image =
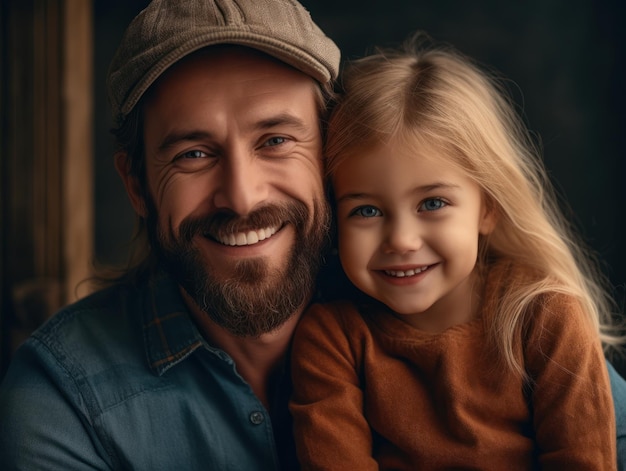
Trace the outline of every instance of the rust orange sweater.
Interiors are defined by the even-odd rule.
[[[298,452],[303,469],[369,470],[376,469],[413,470],[457,469],[508,470],[550,469],[559,470],[611,470],[616,468],[614,412],[606,366],[598,337],[583,318],[578,303],[562,295],[553,295],[536,308],[522,342],[524,365],[534,382],[531,389],[496,360],[486,338],[485,324],[498,312],[492,312],[493,299],[485,298],[483,311],[473,322],[453,327],[439,334],[430,334],[417,330],[380,308],[358,310],[348,302],[313,306],[300,322],[294,341],[292,359],[294,396],[291,404]],[[494,297],[502,283],[515,282],[514,275],[490,274],[486,291]]]

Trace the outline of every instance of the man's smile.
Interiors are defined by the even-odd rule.
[[[279,226],[272,226],[259,229],[246,231],[241,231],[236,233],[226,234],[216,234],[214,235],[208,234],[209,237],[224,245],[235,246],[243,246],[256,244],[273,236],[280,228]]]

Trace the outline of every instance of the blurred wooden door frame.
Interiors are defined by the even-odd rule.
[[[2,266],[0,300],[0,375],[4,372],[11,353],[24,337],[62,305],[79,298],[78,283],[89,276],[93,251],[93,148],[92,139],[93,77],[92,0],[3,0],[0,9],[0,111],[2,119],[0,129],[0,185],[1,191],[0,218],[0,262]]]

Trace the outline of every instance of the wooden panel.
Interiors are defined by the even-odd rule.
[[[91,0],[5,0],[2,7],[2,97],[3,131],[0,149],[2,160],[2,267],[3,307],[1,313],[3,357],[2,365],[6,364],[6,353],[12,351],[28,334],[62,305],[77,298],[76,284],[89,275],[93,242],[92,205],[92,63]]]
[[[66,270],[65,297],[67,301],[73,301],[78,297],[87,293],[87,285],[77,285],[89,276],[93,251],[93,139],[92,54],[92,9],[91,2],[83,0],[66,0],[65,4],[64,61],[64,69],[65,139],[63,173],[65,182],[63,200],[65,234],[64,241],[64,257]]]

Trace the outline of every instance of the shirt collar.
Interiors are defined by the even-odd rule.
[[[197,349],[204,345],[204,340],[192,320],[190,313],[183,300],[178,285],[171,276],[161,272],[152,276],[144,293],[143,318],[143,329],[144,343],[147,359],[152,370],[159,376],[186,358]]]

